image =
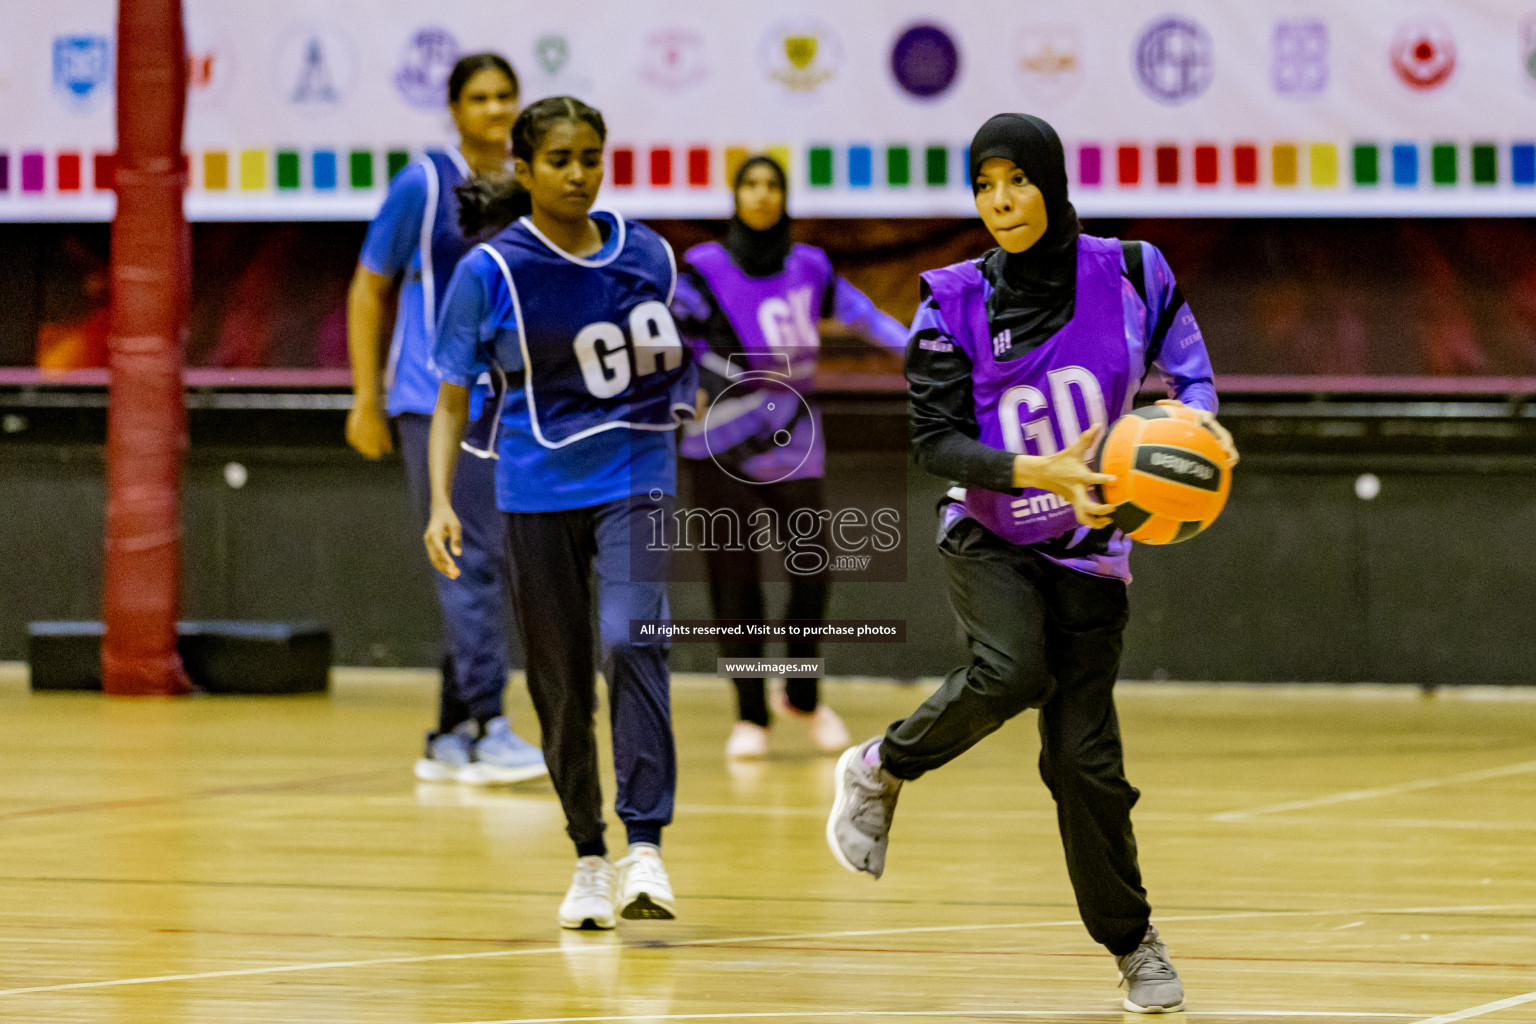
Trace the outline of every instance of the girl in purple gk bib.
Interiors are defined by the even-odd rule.
[[[760,154],[743,162],[735,179],[735,212],[724,244],[712,242],[693,247],[685,255],[672,309],[699,362],[708,415],[685,426],[680,451],[691,471],[695,509],[729,511],[743,524],[761,509],[771,510],[782,523],[804,511],[825,516],[822,482],[826,450],[818,410],[800,399],[812,385],[820,351],[819,320],[835,319],[895,353],[905,349],[906,329],[835,272],[825,251],[791,241],[784,171],[772,157]],[[722,547],[705,551],[714,616],[722,620],[761,620],[766,617],[757,552]],[[738,716],[725,748],[728,759],[759,758],[767,755],[770,718],[764,677],[735,678]],[[786,679],[784,713],[807,723],[814,745],[831,754],[848,744],[847,727],[820,698],[817,678]],[[825,618],[829,590],[824,571],[791,574],[785,620],[819,620]],[[747,639],[721,643],[723,658],[759,660],[765,651],[762,640]],[[816,658],[819,644],[814,640],[788,643],[790,658]]]
[[[827,827],[829,845],[843,867],[880,877],[900,785],[948,762],[1027,708],[1039,708],[1040,773],[1052,793],[1080,914],[1092,937],[1116,957],[1129,1011],[1170,1012],[1183,1008],[1183,987],[1152,924],[1129,814],[1140,793],[1126,781],[1113,693],[1126,621],[1129,541],[1109,524],[1110,506],[1097,502],[1088,489],[1112,479],[1089,469],[1083,458],[1108,423],[1129,410],[1145,373],[1157,368],[1171,398],[1201,412],[1237,461],[1230,437],[1215,422],[1216,396],[1203,339],[1160,253],[1148,244],[1082,236],[1068,196],[1062,144],[1048,123],[1027,115],[1003,113],[986,122],[970,145],[970,171],[978,212],[999,246],[981,258],[923,273],[923,301],[913,322],[907,356],[912,454],[922,469],[956,482],[942,507],[940,541],[952,602],[972,654],[913,715],[845,753],[837,768],[838,793]]]

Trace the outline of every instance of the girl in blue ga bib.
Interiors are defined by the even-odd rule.
[[[472,180],[459,189],[461,220],[468,235],[502,229],[461,259],[445,295],[432,357],[441,383],[429,447],[432,511],[425,539],[434,566],[453,577],[461,527],[450,500],[455,464],[469,413],[469,388],[482,373],[491,372],[500,396],[465,448],[495,458],[497,503],[506,518],[514,606],[526,654],[529,691],[542,725],[544,752],[578,854],[575,875],[558,914],[564,928],[612,928],[616,917],[672,918],[675,903],[660,855],[661,830],[672,819],[676,774],[666,643],[632,631],[631,622],[666,621],[667,552],[648,544],[651,523],[671,517],[676,475],[675,429],[681,415],[693,413],[696,377],[668,308],[677,279],[672,251],[657,234],[614,213],[591,210],[603,177],[605,125],[599,112],[570,97],[551,97],[527,107],[512,128],[515,179],[508,184]],[[596,701],[591,647],[589,577],[595,573],[602,667],[609,686],[619,816],[626,828],[630,852],[615,869],[607,860],[593,719]]]

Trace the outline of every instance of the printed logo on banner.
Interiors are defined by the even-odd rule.
[[[1272,45],[1272,84],[1277,93],[1288,96],[1313,96],[1325,91],[1329,80],[1329,35],[1327,25],[1318,19],[1278,21],[1274,30]]]
[[[1080,85],[1082,78],[1082,36],[1077,26],[1061,24],[1026,25],[1017,35],[1015,68],[1022,87],[1028,94],[1054,98],[1067,95]]]
[[[440,27],[422,27],[412,34],[402,51],[400,64],[394,75],[395,87],[409,105],[422,109],[437,110],[446,105],[448,77],[460,55],[460,46],[452,33]]]
[[[528,97],[565,94],[588,98],[593,92],[592,79],[580,73],[574,45],[566,35],[556,32],[545,32],[535,37],[532,46],[532,64],[514,63],[521,75],[526,68],[521,92]]]
[[[205,46],[198,46],[189,42],[187,55],[189,96],[192,100],[205,102],[223,99],[228,93],[233,76],[231,59],[228,48],[217,43]]]
[[[891,52],[891,70],[897,84],[906,92],[921,99],[936,98],[948,90],[958,77],[960,62],[959,49],[949,32],[930,22],[910,26],[897,37]]]
[[[351,37],[338,27],[327,23],[313,22],[294,26],[283,37],[277,49],[273,70],[275,87],[283,101],[300,111],[317,116],[332,113],[339,109],[351,95],[356,78],[357,56]]]
[[[1156,20],[1143,29],[1133,48],[1133,64],[1140,86],[1151,98],[1166,104],[1179,104],[1197,98],[1209,88],[1214,76],[1214,45],[1210,36],[1202,26],[1187,18],[1171,16]]]
[[[798,20],[779,24],[767,33],[760,47],[760,56],[767,76],[792,93],[801,94],[814,93],[836,76],[842,62],[842,50],[840,41],[825,24],[814,20]]]
[[[186,37],[189,101],[199,106],[220,106],[231,94],[238,69],[234,57],[236,48],[231,45],[228,34],[218,25],[196,11],[188,11],[186,19]]]
[[[550,34],[539,37],[536,41],[534,48],[535,57],[541,69],[549,76],[558,75],[569,62],[570,48],[567,40],[563,35]]]
[[[52,72],[54,91],[70,109],[80,112],[93,110],[109,91],[112,78],[111,44],[107,36],[84,34],[55,37],[53,41]]]
[[[642,60],[641,77],[655,85],[672,90],[683,90],[699,84],[707,77],[708,71],[704,55],[704,40],[701,34],[690,29],[674,29],[657,30],[643,40],[644,54]]]
[[[1442,22],[1431,20],[1407,22],[1399,27],[1391,46],[1390,57],[1394,71],[1404,83],[1415,90],[1428,91],[1438,88],[1450,79],[1456,67],[1456,50],[1450,29]]]
[[[1520,55],[1523,78],[1528,87],[1536,89],[1536,15],[1525,17],[1520,26]]]

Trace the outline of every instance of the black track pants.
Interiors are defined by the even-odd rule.
[[[773,510],[782,525],[801,509],[819,513],[825,509],[821,478],[804,478],[768,483],[749,483],[731,476],[708,459],[688,463],[692,474],[694,507],[708,510],[731,509],[744,524],[759,507]],[[758,553],[748,550],[731,551],[722,549],[705,551],[714,617],[724,620],[763,620],[767,618]],[[784,620],[819,620],[825,617],[830,588],[825,573],[791,577]],[[770,719],[764,677],[735,679],[739,719],[767,727]],[[793,678],[786,681],[786,698],[791,707],[803,712],[815,711],[819,697],[819,682],[813,678]],[[720,644],[721,657],[744,660],[762,659],[765,645],[761,638],[725,641]],[[786,643],[788,658],[813,658],[819,656],[819,642],[815,639]],[[811,540],[821,542],[819,531]]]
[[[1094,939],[1120,954],[1136,948],[1151,915],[1140,875],[1130,813],[1140,794],[1126,779],[1113,696],[1127,615],[1126,586],[1119,580],[1092,576],[1064,567],[1031,550],[1007,543],[971,519],[962,519],[941,540],[951,601],[969,640],[971,663],[950,673],[939,690],[906,719],[892,725],[881,743],[882,766],[901,779],[913,779],[950,761],[1025,709],[1038,708],[1041,740],[1040,773],[1055,799],[1069,873],[1084,923]]]

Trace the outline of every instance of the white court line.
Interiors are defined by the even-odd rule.
[[[1057,1010],[989,1009],[917,1011],[895,1011],[852,1009],[837,1011],[784,1011],[728,1013],[661,1014],[536,1018],[518,1018],[464,1022],[459,1024],[585,1024],[595,1022],[718,1020],[842,1018],[869,1017],[892,1018],[1007,1017],[1104,1017],[1122,1013],[1118,1008],[1101,1010]],[[1177,1017],[1210,1016],[1230,1016],[1303,1019],[1310,1018],[1336,1019],[1340,1018],[1405,1019],[1415,1015],[1403,1013],[1313,1011],[1208,1010],[1204,1011],[1178,1011]]]
[[[1530,992],[1525,994],[1504,999],[1445,1015],[1428,1018],[1415,1022],[1415,1024],[1452,1024],[1459,1021],[1536,1001],[1536,992]]]
[[[1395,828],[1417,830],[1433,829],[1512,832],[1536,831],[1536,821],[1491,821],[1446,819],[1366,818],[1345,820],[1320,817],[1289,817],[1274,823],[1278,826],[1321,825],[1330,827]],[[827,812],[825,807],[767,807],[751,805],[679,804],[674,807],[678,815],[735,815],[766,818],[802,817],[825,820]],[[550,806],[543,796],[503,793],[478,793],[457,794],[431,807],[472,811],[515,807],[521,812],[531,805]],[[1139,811],[1134,815],[1137,823],[1176,824],[1206,823],[1214,819],[1207,813]],[[1051,810],[1014,810],[989,812],[989,820],[1056,821],[1056,812]],[[420,806],[424,803],[418,796],[365,797],[363,803],[373,806]],[[924,816],[928,820],[974,820],[975,811],[927,811]],[[1258,820],[1245,817],[1249,812],[1226,812],[1213,818],[1228,823],[1247,823]]]
[[[1320,816],[1316,817],[1289,817],[1275,824],[1286,826],[1301,824],[1329,826],[1335,828],[1352,825],[1371,828],[1434,829],[1488,831],[1536,831],[1536,821],[1493,821],[1446,819],[1355,819],[1348,821]],[[675,810],[680,814],[699,815],[704,814],[739,815],[765,817],[807,817],[821,819],[826,817],[826,808],[790,807],[762,807],[746,805],[678,805]],[[1202,813],[1160,812],[1139,812],[1135,816],[1139,823],[1184,824],[1211,821],[1213,816]],[[989,814],[992,819],[1028,821],[1045,820],[1055,821],[1056,813],[1050,810],[1034,811],[1009,810]],[[975,819],[974,811],[929,811],[924,816],[929,820]],[[1246,822],[1248,812],[1227,812],[1213,817],[1224,822]],[[372,798],[371,802],[419,803],[415,798]]]
[[[1257,816],[1358,801],[1452,785],[1536,772],[1536,760],[1513,765],[1436,778],[1425,779],[1389,786],[1338,793],[1316,798],[1276,804],[1245,810],[1224,812],[1213,815],[1212,820],[1225,822],[1246,820]]]
[[[1317,825],[1337,829],[1354,827],[1370,829],[1393,828],[1421,831],[1428,829],[1517,832],[1524,831],[1536,831],[1536,821],[1516,821],[1502,822],[1449,819],[1385,819],[1365,817],[1344,818],[1320,816],[1291,816],[1269,820],[1241,817],[1218,816],[1224,823],[1253,824],[1271,824],[1282,827],[1301,825]],[[1138,815],[1138,820],[1155,821],[1161,820],[1151,815]],[[1210,817],[1190,815],[1184,817],[1208,821]]]
[[[95,989],[161,983],[378,966],[506,958],[564,952],[563,946],[555,945],[533,949],[493,950],[277,965],[263,967],[34,986],[0,990],[0,997],[60,991]],[[667,948],[724,947],[738,944],[973,931],[1081,926],[1079,918],[1055,921],[931,926],[696,939],[670,943]],[[1450,914],[1503,909],[1527,909],[1535,904],[1500,904],[1492,905],[1341,910],[1337,909],[1302,911],[1280,910],[1184,915],[1158,915],[1158,922],[1218,921],[1284,917],[1351,916],[1375,914]]]

